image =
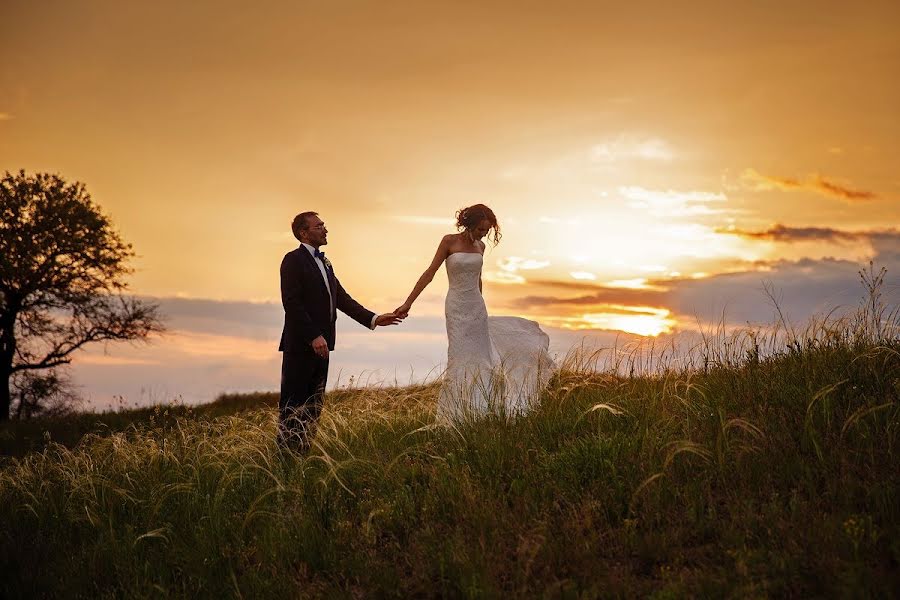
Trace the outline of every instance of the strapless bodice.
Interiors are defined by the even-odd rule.
[[[479,291],[479,283],[483,262],[483,257],[480,253],[458,252],[450,255],[446,260],[446,267],[449,284],[449,292]]]

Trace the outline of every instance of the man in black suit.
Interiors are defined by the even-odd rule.
[[[321,413],[329,363],[329,352],[335,348],[335,326],[338,309],[371,330],[378,326],[394,325],[403,320],[392,313],[376,315],[359,304],[345,291],[336,277],[330,262],[319,249],[327,243],[327,229],[317,213],[309,211],[297,215],[292,222],[293,235],[301,242],[301,246],[285,255],[280,268],[282,302],[285,312],[285,321],[279,349],[283,354],[279,412],[279,445],[305,452],[309,449],[318,417]]]

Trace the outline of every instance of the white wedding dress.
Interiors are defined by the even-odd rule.
[[[439,397],[437,415],[438,421],[445,424],[457,422],[487,414],[512,416],[523,413],[534,406],[556,367],[548,352],[549,339],[536,322],[517,317],[488,317],[484,300],[478,285],[484,260],[481,254],[458,252],[450,255],[446,260],[449,288],[445,303],[446,325],[448,337],[448,363]]]

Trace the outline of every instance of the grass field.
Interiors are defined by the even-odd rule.
[[[275,395],[230,396],[204,408],[158,407],[139,414],[73,416],[45,441],[38,421],[4,433],[6,457],[0,476],[0,590],[3,597],[471,597],[890,597],[900,590],[900,352],[895,319],[863,310],[854,319],[820,320],[798,333],[746,331],[709,338],[688,363],[657,362],[652,372],[593,368],[596,356],[573,357],[552,381],[536,411],[517,419],[485,418],[450,429],[432,425],[438,386],[341,390],[330,393],[313,453],[306,458],[280,453],[275,443]],[[79,441],[62,437],[69,429],[88,433]]]

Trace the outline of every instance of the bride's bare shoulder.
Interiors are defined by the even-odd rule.
[[[457,236],[456,234],[448,234],[443,236],[438,246],[437,254],[446,258],[455,251],[454,248],[458,245]]]
[[[451,246],[455,245],[460,240],[460,234],[456,233],[457,234],[448,234],[444,235],[441,241],[441,245]]]

